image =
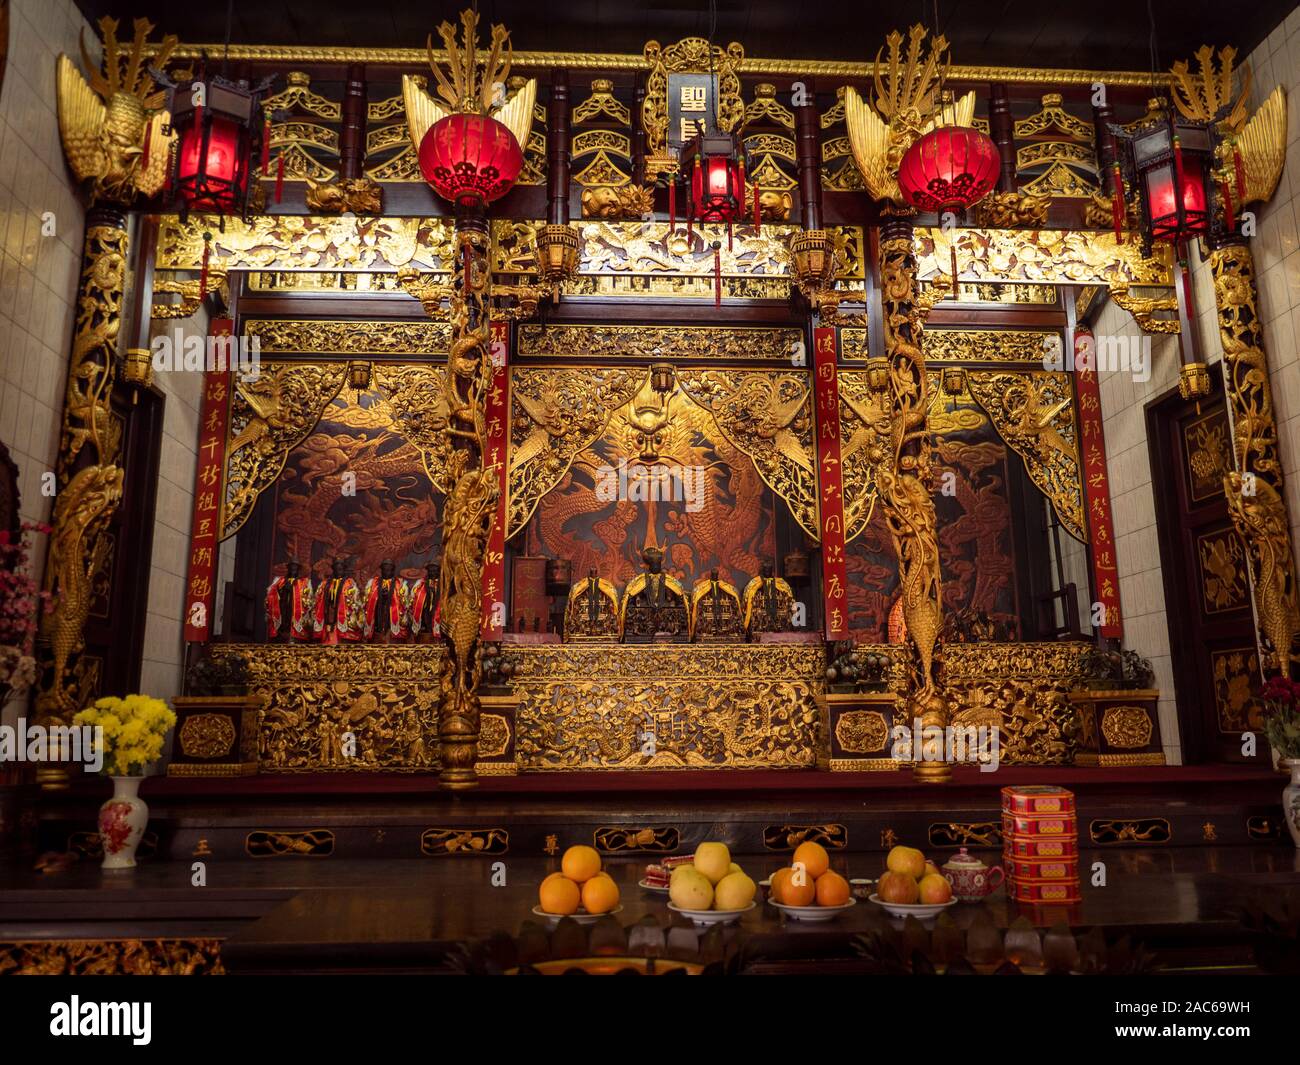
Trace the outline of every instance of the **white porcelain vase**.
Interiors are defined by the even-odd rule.
[[[1282,792],[1282,803],[1285,820],[1295,846],[1300,850],[1300,759],[1282,759],[1279,764],[1290,772],[1290,781]]]
[[[148,820],[148,807],[137,795],[142,776],[113,776],[114,795],[99,808],[98,827],[103,853],[102,869],[127,869],[136,866],[135,855]]]

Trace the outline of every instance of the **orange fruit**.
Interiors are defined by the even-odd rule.
[[[614,909],[619,903],[619,890],[614,881],[606,873],[600,873],[583,883],[581,891],[582,906],[591,914],[606,913]]]
[[[552,914],[570,915],[577,912],[581,899],[580,889],[576,883],[567,877],[559,874],[554,874],[541,883],[539,890],[539,899],[540,907],[545,913]]]
[[[828,870],[816,880],[815,887],[816,903],[821,906],[836,906],[843,905],[849,901],[850,895],[850,887],[848,881],[836,872]]]
[[[814,881],[825,873],[829,867],[829,856],[825,848],[819,843],[808,841],[798,845],[793,855],[792,864],[802,862],[810,879]]]
[[[785,866],[772,875],[770,883],[770,894],[773,901],[784,905],[786,901],[784,897],[785,883],[793,874],[793,870]]]
[[[565,876],[576,883],[582,884],[601,871],[601,860],[598,852],[590,846],[576,845],[568,848],[562,858],[562,870]]]
[[[806,906],[813,905],[816,897],[816,887],[814,879],[805,872],[802,877],[796,877],[793,867],[790,871],[790,877],[784,882],[782,902],[787,905],[796,906]]]

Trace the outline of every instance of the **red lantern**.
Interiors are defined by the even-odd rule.
[[[419,149],[419,164],[426,180],[440,195],[454,203],[482,205],[500,198],[512,187],[523,166],[523,153],[509,128],[493,118],[473,113],[454,113],[441,119],[426,132]]]
[[[1001,163],[998,149],[990,138],[976,129],[962,126],[940,126],[915,141],[904,156],[899,171],[900,189],[906,201],[919,210],[928,212],[963,211],[978,202],[994,188],[998,177]]]
[[[261,87],[253,90],[218,77],[177,88],[173,95],[171,126],[178,139],[175,186],[181,198],[183,212],[196,211],[230,214],[246,206],[250,186],[251,162],[260,152],[265,131],[265,122],[260,108]],[[197,84],[203,85],[202,93],[194,92]],[[204,102],[195,106],[195,96]]]
[[[735,140],[728,134],[699,134],[683,149],[680,159],[682,174],[688,175],[691,191],[692,217],[700,222],[730,224],[744,212],[746,202],[743,163],[738,153]]]
[[[1131,143],[1131,162],[1139,182],[1140,197],[1148,240],[1178,242],[1204,234],[1208,229],[1210,196],[1207,190],[1206,177],[1212,155],[1212,148],[1209,128],[1202,125],[1171,123],[1163,119],[1134,134]]]

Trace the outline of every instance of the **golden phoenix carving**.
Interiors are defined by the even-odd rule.
[[[81,41],[81,56],[89,82],[68,56],[60,55],[57,66],[57,95],[60,132],[67,163],[79,181],[90,183],[92,200],[126,206],[140,195],[151,196],[163,189],[174,135],[169,131],[165,91],[157,88],[149,69],[163,69],[178,44],[176,36],[170,34],[154,45],[147,41],[154,27],[146,19],[135,19],[133,38],[123,54],[123,43],[117,39],[118,20],[104,16],[99,22],[103,43],[103,63],[96,66]],[[151,150],[145,153],[146,139]]]

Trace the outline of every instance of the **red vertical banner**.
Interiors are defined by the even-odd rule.
[[[1104,616],[1098,630],[1104,638],[1121,638],[1123,634],[1118,575],[1099,384],[1096,369],[1096,345],[1090,330],[1076,330],[1074,345],[1074,367],[1077,383],[1079,433],[1085,505],[1087,510],[1092,552],[1093,583],[1098,602],[1104,608]]]
[[[843,508],[836,329],[832,327],[819,327],[814,330],[814,359],[819,509],[825,608],[825,635],[828,640],[845,640],[849,638]]]
[[[229,417],[231,382],[229,369],[205,370],[201,406],[184,620],[184,640],[194,642],[208,642],[211,637],[217,578],[217,566],[224,492],[226,445]],[[230,338],[234,322],[229,318],[215,318],[210,321],[209,336]],[[208,360],[209,364],[219,364],[222,360]]]
[[[484,458],[486,466],[497,473],[499,490],[498,503],[485,550],[483,570],[481,626],[480,637],[487,641],[499,640],[505,630],[506,619],[504,550],[508,484],[507,472],[509,410],[509,326],[507,322],[492,322],[489,352],[492,364],[492,382],[486,399],[485,414],[487,452]]]

